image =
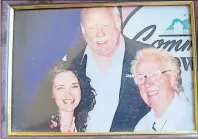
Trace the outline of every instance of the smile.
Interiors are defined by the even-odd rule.
[[[153,90],[155,91],[150,91],[148,92],[148,96],[151,97],[157,95],[159,92],[159,90]]]
[[[97,43],[102,44],[102,43],[106,43],[108,41],[106,40],[104,41],[97,41]]]
[[[76,101],[73,99],[64,99],[62,100],[64,104],[72,104]]]

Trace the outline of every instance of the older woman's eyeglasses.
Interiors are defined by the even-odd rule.
[[[145,74],[132,75],[132,77],[133,77],[136,84],[139,85],[145,84],[147,78],[149,77],[153,79],[154,80],[160,79],[158,78],[163,74],[170,71],[173,71],[171,70],[162,71],[158,70],[156,71],[155,71]]]

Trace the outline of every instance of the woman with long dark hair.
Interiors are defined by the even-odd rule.
[[[29,127],[31,131],[44,132],[48,131],[70,132],[83,132],[86,130],[86,126],[89,112],[92,110],[96,102],[95,99],[95,90],[91,87],[90,83],[90,79],[86,76],[85,72],[79,70],[80,67],[76,67],[69,65],[64,61],[59,61],[54,64],[52,68],[48,73],[46,77],[42,83],[39,89],[38,94],[35,100],[32,105],[30,117],[30,125]]]

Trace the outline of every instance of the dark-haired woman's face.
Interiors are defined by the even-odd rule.
[[[81,91],[78,79],[77,78],[73,72],[69,71],[65,71],[65,72],[60,73],[56,75],[53,81],[53,89],[52,87],[53,96],[55,99],[56,104],[59,110],[62,111],[74,111],[74,110],[78,105],[81,99]]]

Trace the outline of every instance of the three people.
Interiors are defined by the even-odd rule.
[[[151,107],[151,111],[139,121],[135,128],[135,131],[179,131],[185,130],[187,131],[194,130],[194,124],[192,107],[188,100],[185,96],[183,90],[181,75],[181,72],[178,63],[177,59],[175,58],[166,51],[153,48],[148,48],[142,50],[138,52],[136,58],[132,62],[132,66],[131,70],[133,74],[134,79],[139,88],[141,96],[147,105]]]
[[[33,124],[43,123],[37,127],[42,127],[43,124],[46,129],[46,123],[52,115],[50,122],[50,127],[58,127],[58,130],[64,132],[98,132],[145,131],[187,130],[194,129],[192,113],[189,105],[187,101],[183,96],[180,72],[176,59],[168,54],[167,52],[156,50],[149,45],[134,41],[129,39],[122,34],[121,27],[121,20],[119,11],[117,7],[105,7],[101,8],[83,8],[81,14],[81,27],[83,35],[85,41],[71,48],[67,54],[67,62],[69,66],[59,63],[62,66],[54,67],[50,75],[50,81],[43,85],[52,87],[47,91],[42,90],[40,95],[35,103],[36,109],[33,109]],[[181,109],[180,113],[175,113],[175,109]],[[71,87],[68,89],[64,88],[67,83]],[[132,71],[133,77],[131,74],[131,60],[132,62]],[[95,90],[97,95],[95,97]],[[137,55],[135,54],[140,51]],[[56,115],[58,111],[58,116]]]
[[[93,109],[96,102],[95,99],[95,94],[96,96],[95,90],[91,87],[90,83],[90,79],[86,77],[85,72],[77,70],[75,67],[70,65],[66,62],[61,60],[54,64],[52,68],[48,73],[45,79],[41,85],[36,99],[35,100],[32,107],[30,122],[30,129],[33,131],[48,131],[71,132],[82,132],[86,130],[88,116],[90,111]]]

